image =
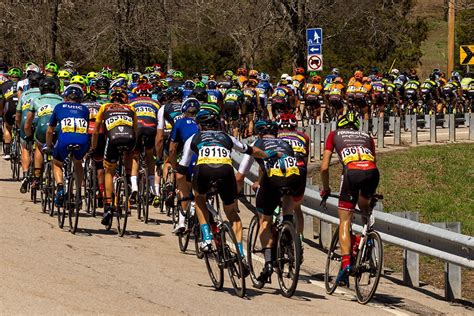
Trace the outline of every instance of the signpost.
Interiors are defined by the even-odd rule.
[[[323,58],[322,51],[323,37],[323,33],[322,28],[312,28],[306,30],[307,48],[307,70],[311,72],[312,71],[322,71],[323,67]]]

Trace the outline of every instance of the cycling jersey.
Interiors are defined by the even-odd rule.
[[[220,81],[217,86],[219,91],[223,94],[229,89],[231,89],[231,85],[232,85],[231,81]]]
[[[305,95],[311,95],[309,94],[315,95],[319,95],[323,91],[323,87],[319,84],[314,84],[310,83],[312,84],[307,84],[305,88]]]
[[[256,90],[258,93],[261,103],[265,106],[267,101],[268,95],[272,93],[273,92],[273,88],[271,84],[267,81],[262,81],[258,83],[256,87]]]
[[[381,81],[374,81],[371,86],[371,90],[373,94],[373,95],[377,96],[378,95],[384,95],[386,91],[385,90],[385,84]]]
[[[309,154],[309,148],[310,140],[308,135],[303,132],[295,130],[282,130],[278,132],[277,138],[281,139],[288,143],[292,147],[294,154],[298,161],[297,164],[298,167],[305,167],[307,162],[307,158]]]
[[[38,142],[44,144],[46,140],[46,131],[50,121],[51,116],[56,105],[63,102],[63,98],[55,94],[51,93],[47,93],[37,97],[32,101],[30,106],[29,111],[35,114],[36,127],[35,132],[35,137]]]
[[[474,79],[472,78],[466,77],[461,80],[461,86],[463,90],[474,90]]]
[[[2,114],[5,120],[9,125],[13,125],[15,122],[15,117],[18,100],[17,91],[17,87],[18,83],[10,80],[2,84],[0,88],[0,99],[3,99],[4,103],[3,113]]]
[[[24,126],[30,107],[32,100],[41,95],[39,88],[31,88],[22,94],[18,103],[16,110],[17,113],[20,113],[21,118],[20,121],[20,137],[24,139],[26,135],[25,136]]]
[[[225,116],[229,119],[234,121],[238,119],[239,117],[239,111],[240,107],[244,100],[244,96],[240,90],[232,88],[227,90],[224,95],[224,106]]]
[[[409,80],[404,86],[404,90],[407,91],[409,90],[416,91],[418,90],[420,86],[420,82],[419,82],[415,80]]]
[[[145,130],[149,130],[156,133],[158,122],[158,114],[160,106],[157,102],[149,98],[138,97],[134,101],[130,103],[130,106],[134,108],[136,114],[138,127],[138,132],[139,134]]]
[[[54,146],[53,154],[53,158],[62,162],[67,157],[68,153],[67,147],[70,145],[80,145],[79,149],[73,152],[74,159],[81,160],[87,152],[89,147],[88,125],[89,117],[89,109],[84,105],[71,102],[64,102],[56,105],[50,118],[49,125],[53,127],[57,127],[58,133],[57,140]]]
[[[88,123],[89,121],[88,128],[88,132],[89,134],[93,134],[95,129],[95,124],[97,115],[101,106],[101,104],[97,101],[87,101],[81,103],[88,108],[89,112],[89,116]]]
[[[258,101],[258,95],[254,88],[244,88],[242,92],[244,96],[244,101],[242,109],[242,114],[249,114],[255,112],[257,108]]]
[[[174,142],[179,144],[178,151],[183,147],[185,142],[193,135],[199,131],[199,128],[195,120],[191,118],[184,117],[177,120],[172,129],[170,136],[170,142]]]
[[[208,98],[207,102],[213,104],[220,104],[223,100],[223,96],[221,92],[219,90],[215,89],[208,89],[207,92]]]
[[[339,83],[333,83],[329,85],[328,89],[327,89],[330,96],[334,95],[338,96],[342,96],[344,89],[344,85]]]
[[[172,127],[177,120],[183,116],[181,109],[181,103],[169,103],[161,107],[158,112],[158,124],[157,129],[164,130],[164,133],[169,134],[171,131]]]
[[[190,97],[191,93],[192,95],[193,89],[183,89],[182,91],[182,95],[183,101]]]

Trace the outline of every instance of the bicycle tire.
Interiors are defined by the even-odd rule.
[[[383,245],[379,234],[375,231],[369,231],[365,239],[364,243],[359,251],[356,261],[356,268],[355,283],[356,295],[359,303],[364,304],[368,303],[372,298],[376,291],[381,274],[383,258]],[[369,287],[367,292],[363,291],[363,277],[367,275],[369,278],[368,284],[372,286]],[[376,258],[374,264],[374,254]],[[370,282],[370,277],[374,277]]]
[[[128,186],[126,182],[126,178],[123,176],[117,180],[116,185],[116,199],[117,201],[115,210],[116,214],[118,236],[123,237],[126,231],[126,227],[127,223],[129,208],[129,197]]]
[[[324,279],[325,283],[326,293],[330,295],[336,290],[337,286],[336,279],[338,274],[341,269],[342,259],[342,254],[335,252],[338,248],[339,238],[339,227],[337,227],[332,237],[330,246],[328,250],[327,254]]]
[[[263,249],[257,249],[256,245],[259,241],[258,235],[259,229],[259,220],[258,215],[254,215],[251,220],[248,230],[247,241],[247,262],[249,266],[250,274],[250,279],[254,288],[260,289],[264,287],[264,282],[258,281],[257,279],[263,269],[265,261],[263,255]],[[260,256],[257,255],[260,254]]]
[[[136,200],[137,206],[136,204],[137,210],[137,216],[138,220],[142,220],[142,218],[143,198],[142,197],[144,193],[145,188],[144,190],[146,184],[144,183],[143,170],[139,170],[137,177],[138,191]]]
[[[61,230],[64,226],[64,224],[66,216],[66,212],[67,212],[65,207],[63,206],[60,207],[56,206],[58,215],[58,225]]]
[[[143,175],[144,179],[145,177],[144,189],[144,193],[142,196],[143,211],[144,223],[147,224],[149,220],[149,210],[150,190],[150,184],[149,175],[147,167],[145,167]]]
[[[185,217],[185,231],[181,234],[178,235],[178,239],[179,247],[181,252],[186,252],[189,242],[191,233],[194,227],[193,218],[190,214],[190,202],[184,215]],[[181,204],[181,203],[178,203],[177,208],[180,213],[182,209]]]
[[[223,256],[224,262],[227,269],[229,278],[232,284],[236,295],[240,297],[245,297],[246,289],[244,273],[244,268],[242,260],[242,254],[240,254],[238,246],[236,237],[231,226],[228,222],[224,222],[222,226],[220,231],[222,236]]]
[[[201,232],[200,225],[197,219],[196,215],[194,215],[194,226],[193,230],[195,245],[195,250],[196,256],[198,259],[202,259],[204,257],[204,253],[202,252],[200,247],[199,244],[201,240]]]
[[[48,186],[48,190],[46,193],[48,197],[49,201],[50,208],[49,209],[49,213],[50,217],[53,217],[54,215],[55,204],[54,203],[55,182],[54,177],[52,174],[52,169],[51,164],[50,162],[50,167],[51,173],[49,177],[50,181],[50,185]]]
[[[50,178],[51,168],[49,163],[46,163],[44,167],[44,173],[42,181],[43,182],[42,187],[40,191],[41,203],[42,212],[44,213],[48,213],[49,207],[49,202],[48,191],[50,183],[49,184]]]
[[[66,205],[68,212],[68,217],[70,232],[73,234],[75,234],[77,230],[79,217],[79,202],[80,204],[79,198],[80,194],[79,193],[80,187],[77,187],[75,170],[73,169],[71,175],[71,177],[68,182],[68,186],[66,196]]]
[[[278,235],[276,269],[277,267],[277,273],[279,285],[284,297],[290,297],[294,295],[298,283],[301,260],[301,242],[300,238],[296,232],[294,225],[290,222],[285,221],[282,224]],[[286,278],[290,280],[289,284],[286,284],[285,280]],[[288,269],[285,268],[288,264]]]
[[[214,287],[218,290],[222,289],[224,281],[223,275],[223,271],[224,267],[222,261],[222,255],[221,253],[222,249],[221,245],[222,241],[219,233],[215,234],[212,242],[212,246],[211,251],[203,253],[203,255],[208,273],[212,283]]]

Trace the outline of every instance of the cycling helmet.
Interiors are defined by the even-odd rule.
[[[238,68],[237,73],[238,76],[246,76],[247,74],[247,70],[244,68]]]
[[[113,80],[110,86],[111,89],[118,88],[123,88],[127,86],[127,81],[123,78],[118,78],[118,79]]]
[[[252,87],[256,87],[258,83],[258,81],[254,79],[251,79],[247,81],[247,86]]]
[[[191,92],[191,96],[197,99],[202,102],[206,102],[208,99],[208,95],[206,90],[205,87],[195,87],[192,93]]]
[[[169,88],[169,84],[168,81],[167,81],[163,79],[159,81],[160,86],[164,89],[168,89]]]
[[[74,68],[74,63],[71,61],[66,61],[64,65],[64,68]]]
[[[363,76],[363,72],[359,70],[357,70],[356,72],[355,70],[354,77],[354,78],[358,80],[362,80]]]
[[[217,82],[215,80],[211,80],[207,82],[207,88],[211,90],[213,90],[217,89]]]
[[[278,117],[277,122],[278,126],[282,129],[295,129],[297,126],[297,120],[295,114],[289,113],[283,113]]]
[[[63,97],[77,102],[81,102],[83,100],[84,94],[81,86],[76,84],[69,84],[65,89],[63,93]]]
[[[15,68],[11,68],[8,72],[8,77],[12,77],[21,78],[23,74],[20,68],[14,67]]]
[[[225,70],[227,71],[224,71],[223,75],[225,76],[223,77],[232,77],[234,75],[233,71],[229,70]]]
[[[261,80],[264,81],[268,81],[270,80],[270,76],[268,74],[264,73],[262,73],[261,76]]]
[[[96,79],[98,76],[96,72],[91,71],[91,72],[88,73],[87,76],[88,79]]]
[[[182,80],[184,76],[182,72],[180,71],[174,71],[172,75],[174,80]]]
[[[28,82],[30,87],[35,87],[35,88],[39,87],[40,82],[44,77],[44,75],[42,73],[38,72],[33,72],[29,74],[28,73],[27,79],[28,77]]]
[[[162,69],[161,65],[156,63],[153,65],[153,70],[156,71],[161,71]]]
[[[451,78],[457,81],[460,81],[461,79],[461,74],[460,76],[459,72],[455,71],[452,71],[451,74]]]
[[[333,68],[331,72],[333,73],[331,74],[338,75],[339,75],[339,69],[337,68]]]
[[[33,72],[41,72],[41,71],[40,67],[35,64],[32,64],[27,67],[25,72],[28,74],[28,73]]]
[[[360,126],[360,122],[358,118],[356,117],[354,113],[350,112],[349,112],[339,118],[337,122],[337,128],[350,128],[354,129],[359,130]]]
[[[221,111],[221,109],[217,104],[209,103],[203,103],[200,108],[200,110],[207,110],[211,112],[213,112],[217,115],[220,115]]]
[[[183,87],[185,88],[183,89],[192,90],[195,86],[195,85],[193,81],[191,80],[186,80],[184,83]]]
[[[57,72],[58,74],[59,68],[57,64],[53,62],[49,62],[45,67],[45,70],[56,74]]]
[[[71,76],[69,72],[65,70],[60,70],[58,73],[58,78],[61,79],[69,79]]]
[[[400,71],[399,70],[394,68],[394,69],[391,70],[391,74],[396,75],[394,76],[398,76],[400,73]]]
[[[153,86],[149,84],[141,84],[137,86],[134,92],[136,94],[139,96],[146,97],[150,97],[152,94]]]
[[[181,108],[181,112],[184,113],[188,112],[192,114],[199,112],[200,108],[200,103],[197,99],[193,98],[187,98],[182,104]]]
[[[128,97],[126,93],[122,91],[114,91],[110,94],[109,99],[112,102],[118,101],[122,104],[127,104],[128,102]]]
[[[122,78],[128,81],[129,80],[129,76],[125,73],[121,73],[117,75],[117,78]]]
[[[321,82],[321,78],[318,74],[317,76],[313,76],[312,79],[312,83],[315,84],[319,84]]]
[[[253,69],[249,71],[249,78],[253,78],[253,79],[257,78],[258,72],[257,70]]]
[[[254,127],[254,131],[259,135],[271,134],[276,136],[278,131],[278,125],[275,123],[271,121],[267,120],[259,120],[255,123]]]
[[[73,76],[70,81],[70,84],[77,84],[83,86],[87,85],[85,80],[82,76],[78,75],[74,76]]]
[[[280,80],[280,84],[286,85],[289,84],[287,77],[283,77],[283,75]]]
[[[44,77],[40,82],[40,86],[39,86],[41,94],[52,93],[56,93],[58,87],[57,86],[57,82],[54,78],[50,77]]]
[[[136,82],[140,77],[140,73],[138,72],[133,72],[131,77],[133,82]]]
[[[342,84],[343,83],[343,79],[340,77],[336,77],[333,82],[335,83],[339,83]]]
[[[300,67],[299,67],[295,69],[295,75],[304,75],[305,71],[304,68]]]
[[[197,114],[195,118],[196,122],[200,125],[202,126],[213,127],[217,127],[219,123],[219,119],[217,114],[211,111],[207,110],[200,110]]]
[[[101,76],[110,80],[112,78],[112,74],[110,72],[106,71],[102,71],[101,74]]]
[[[200,88],[205,88],[205,84],[203,82],[199,81],[197,82],[196,82],[194,87],[195,89]]]
[[[108,79],[104,78],[99,78],[95,83],[95,88],[98,90],[103,90],[107,91],[109,89],[110,85],[110,83]]]
[[[107,65],[103,66],[103,67],[101,71],[104,72],[110,73],[112,72],[112,68],[110,66]]]

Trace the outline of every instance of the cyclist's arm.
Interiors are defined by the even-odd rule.
[[[334,131],[330,133],[326,142],[325,149],[323,153],[323,158],[320,167],[320,172],[323,188],[324,190],[328,190],[330,189],[329,184],[329,167],[332,154],[334,147]]]
[[[16,126],[19,128],[20,127],[21,119],[21,115],[23,102],[22,99],[19,99],[18,103],[17,103],[15,119]]]
[[[51,116],[50,120],[49,125],[46,132],[46,144],[48,148],[51,148],[52,146],[53,140],[53,136],[54,130],[56,126],[58,121],[57,118],[57,112],[53,110],[53,114]]]
[[[174,169],[175,168],[177,167],[177,153],[179,134],[178,124],[174,124],[170,136],[169,153],[168,157],[170,162]]]
[[[246,144],[241,142],[232,136],[228,136],[232,139],[233,143],[233,149],[235,149],[240,152],[245,154],[250,155],[256,158],[263,158],[261,159],[268,158],[268,154],[259,148],[254,146],[250,146]]]
[[[192,140],[194,139],[194,135],[185,142],[183,150],[183,154],[178,166],[177,167],[177,172],[183,175],[185,175],[191,162],[193,153],[191,146]]]
[[[155,140],[156,155],[159,160],[160,160],[164,157],[162,157],[163,153],[164,137],[164,129],[166,122],[165,124],[164,111],[165,106],[163,106],[159,109],[158,113],[158,117],[157,134]]]
[[[32,124],[35,114],[35,113],[33,105],[33,101],[28,112],[27,117],[25,121],[24,128],[25,135],[28,137],[32,135]]]
[[[93,132],[92,136],[91,147],[90,145],[91,150],[95,150],[95,149],[97,146],[98,140],[98,136],[101,130],[102,126],[103,118],[104,106],[101,106],[98,113],[96,117],[95,126],[94,132]]]

